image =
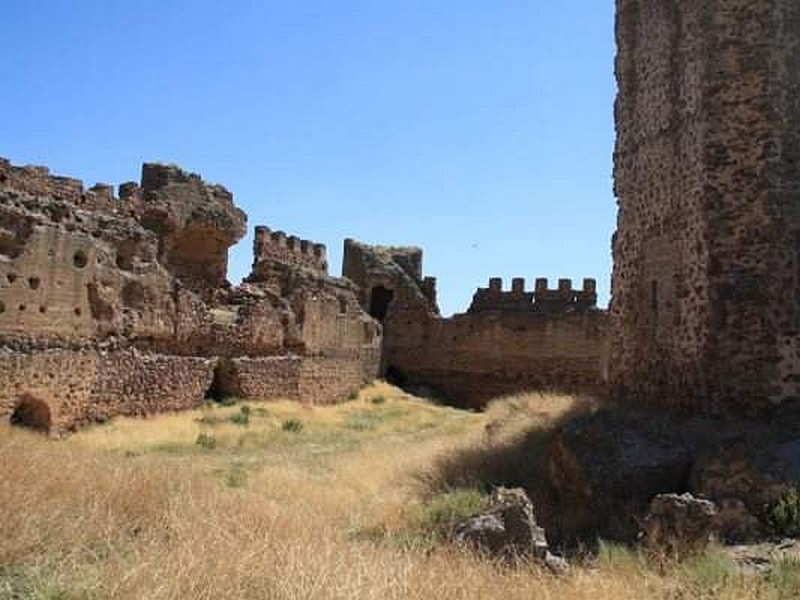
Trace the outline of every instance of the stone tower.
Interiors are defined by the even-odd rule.
[[[614,326],[610,381],[615,396],[637,402],[667,403],[700,411],[751,414],[800,397],[800,2],[796,0],[617,0],[617,75],[615,189],[619,207],[617,231],[613,245],[612,311]]]

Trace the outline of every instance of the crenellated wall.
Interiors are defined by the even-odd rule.
[[[298,236],[288,236],[282,231],[271,231],[267,226],[258,226],[255,230],[253,275],[259,274],[268,275],[269,263],[273,262],[296,267],[309,269],[325,276],[328,270],[325,245],[296,237]]]
[[[596,283],[595,279],[584,279],[582,289],[574,289],[570,279],[559,279],[557,289],[548,288],[548,278],[536,278],[534,291],[525,291],[525,278],[513,278],[511,290],[504,292],[502,278],[490,278],[488,288],[478,288],[467,312],[474,313],[490,311],[556,313],[564,313],[596,309],[597,302]]]

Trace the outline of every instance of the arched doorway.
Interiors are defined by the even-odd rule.
[[[370,306],[370,315],[374,318],[381,322],[383,322],[387,314],[389,306],[394,296],[394,291],[381,286],[376,286],[371,289]]]
[[[27,428],[45,433],[49,433],[52,425],[52,417],[50,408],[47,403],[36,397],[30,394],[24,394],[20,398],[11,416],[10,421],[11,425]]]

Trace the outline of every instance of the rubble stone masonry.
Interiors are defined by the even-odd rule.
[[[618,227],[613,244],[614,264],[611,307],[613,332],[610,378],[615,397],[637,402],[656,402],[703,411],[760,413],[771,406],[800,398],[800,133],[800,4],[793,0],[617,0],[617,75],[615,189],[619,204]]]

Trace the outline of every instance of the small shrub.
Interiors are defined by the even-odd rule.
[[[195,443],[202,448],[208,450],[213,450],[216,446],[217,442],[215,437],[211,434],[201,432],[198,436]]]
[[[245,486],[247,482],[247,472],[239,465],[234,465],[226,472],[225,479],[225,483],[228,487],[235,488],[240,488]]]
[[[249,406],[245,405],[240,407],[240,411],[229,418],[230,422],[242,426],[248,426],[250,421],[251,410]]]
[[[238,398],[234,397],[223,397],[218,400],[218,404],[223,407],[229,407],[234,406],[239,402]]]
[[[353,413],[348,416],[345,422],[345,427],[358,431],[365,431],[373,428],[383,420],[383,416],[374,412],[366,411],[359,411]]]
[[[269,413],[268,413],[267,409],[266,409],[262,407],[258,407],[254,409],[253,408],[253,413],[258,416],[261,417],[267,417]]]
[[[800,535],[800,490],[795,487],[790,487],[784,494],[779,501],[770,508],[768,517],[770,526],[775,534],[792,537]]]
[[[347,398],[352,401],[357,400],[359,396],[359,392],[358,390],[354,390],[349,393]]]
[[[411,516],[411,521],[414,528],[430,536],[436,540],[443,540],[450,536],[456,524],[481,511],[486,505],[485,497],[476,489],[461,489],[437,495],[422,506],[417,508]]]
[[[386,398],[382,395],[371,397],[370,402],[375,405],[380,405],[385,403],[386,402]]]
[[[287,432],[294,433],[298,433],[302,431],[304,426],[302,422],[298,419],[294,418],[286,419],[282,424],[282,430]]]

